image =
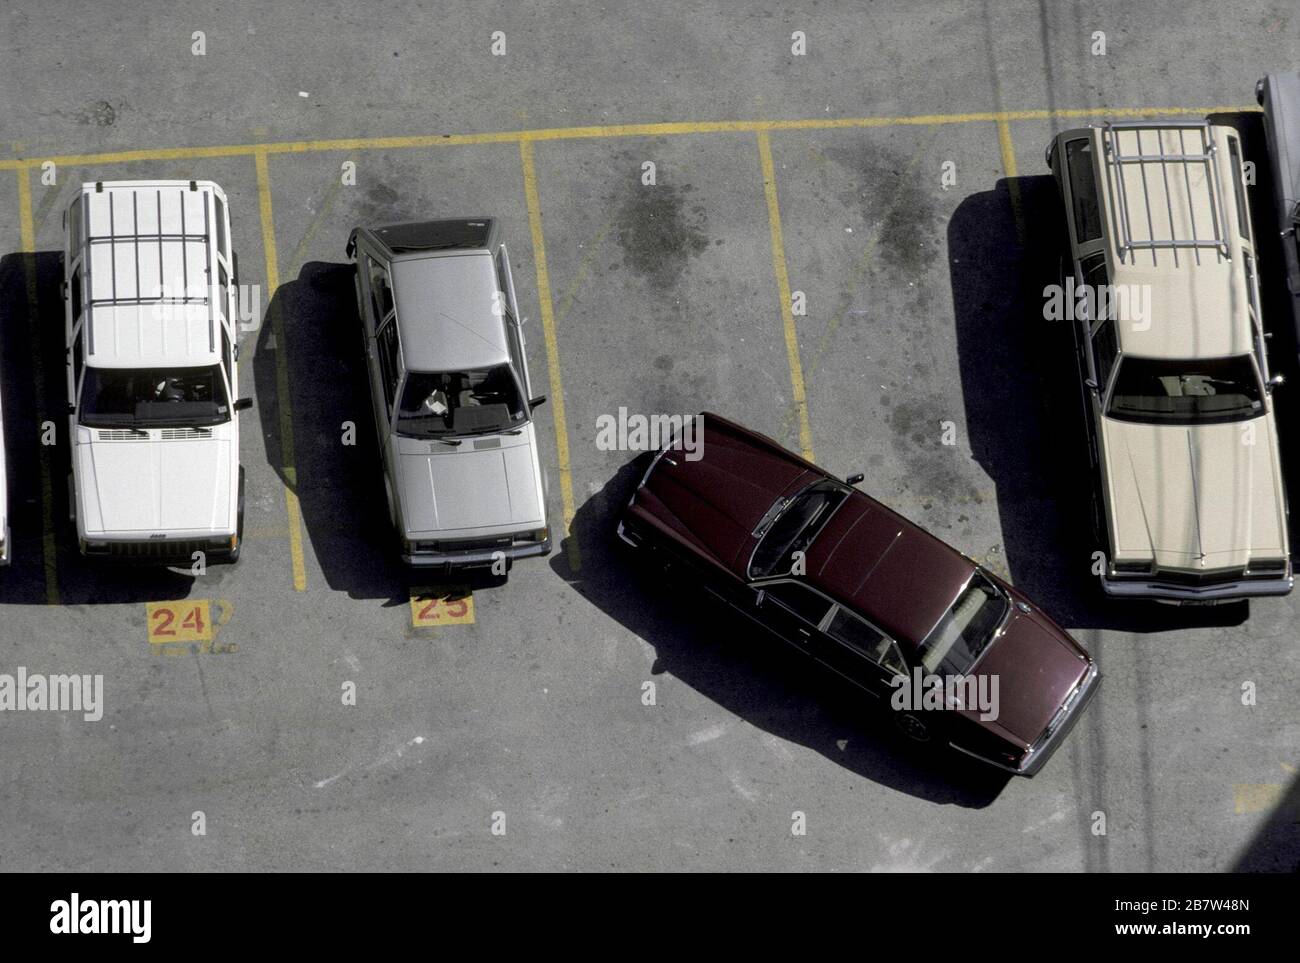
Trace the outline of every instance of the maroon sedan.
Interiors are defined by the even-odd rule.
[[[920,742],[941,738],[960,751],[1017,774],[1031,776],[1043,766],[1099,686],[1099,669],[1089,653],[1018,591],[954,549],[854,487],[861,475],[842,482],[766,437],[711,413],[700,414],[693,446],[672,442],[656,454],[620,519],[617,534],[625,542],[686,570],[713,594],[811,658],[893,707],[902,731]]]

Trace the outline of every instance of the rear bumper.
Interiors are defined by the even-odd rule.
[[[401,558],[404,563],[415,568],[441,568],[446,569],[490,567],[502,557],[510,563],[518,559],[550,555],[553,540],[549,537],[543,542],[491,549],[466,549],[448,552],[423,552],[402,554]]]
[[[1118,579],[1102,576],[1102,588],[1108,596],[1119,598],[1139,598],[1185,604],[1209,604],[1255,597],[1284,596],[1292,591],[1294,579],[1291,571],[1274,578],[1237,579],[1229,582],[1200,586],[1185,585],[1170,581],[1163,581],[1157,577],[1138,579]]]

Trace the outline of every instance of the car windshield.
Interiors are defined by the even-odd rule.
[[[415,372],[408,374],[397,411],[396,428],[399,434],[417,437],[446,437],[498,433],[521,427],[526,421],[526,412],[517,382],[508,363],[487,369],[456,372],[425,373]]]
[[[971,668],[989,644],[1008,613],[1010,604],[1008,597],[982,573],[976,572],[965,588],[921,646],[919,652],[924,671],[929,674],[964,674]]]
[[[1228,422],[1256,417],[1263,413],[1263,391],[1250,355],[1202,360],[1172,360],[1126,357],[1121,362],[1107,412],[1109,416],[1123,420],[1165,424],[1194,424]]]
[[[193,427],[209,427],[229,421],[231,414],[220,366],[214,365],[208,367],[152,369],[122,369],[91,367],[85,369],[79,412],[79,423],[92,427],[124,427],[135,428],[188,426]]]
[[[843,487],[828,480],[811,485],[787,501],[775,503],[767,515],[776,515],[761,536],[751,561],[749,575],[755,578],[789,573],[793,567],[794,553],[806,550],[835,509],[842,503],[847,493]]]

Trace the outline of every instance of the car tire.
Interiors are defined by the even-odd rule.
[[[928,743],[932,736],[929,728],[915,713],[902,713],[895,716],[895,724],[903,735],[913,742],[922,743]]]

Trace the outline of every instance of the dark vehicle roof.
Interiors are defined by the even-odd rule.
[[[777,498],[817,479],[816,469],[763,436],[711,413],[704,413],[699,437],[704,457],[694,462],[677,454],[661,462],[637,495],[633,510],[657,522],[743,579],[754,543],[752,531]]]
[[[939,621],[975,569],[974,563],[946,544],[856,489],[829,520],[808,551],[806,582],[858,610],[903,645],[914,645],[923,640]]]
[[[805,582],[862,613],[904,645],[919,643],[936,625],[976,566],[949,545],[854,488],[821,530],[808,552]],[[703,457],[695,463],[674,455],[672,462],[661,461],[633,502],[633,512],[647,516],[746,581],[747,569],[755,545],[754,528],[779,497],[789,496],[830,475],[765,436],[712,413],[704,413],[700,436]]]
[[[495,222],[492,218],[470,219],[454,219],[398,223],[371,228],[372,233],[378,241],[394,255],[423,252],[488,249]]]

